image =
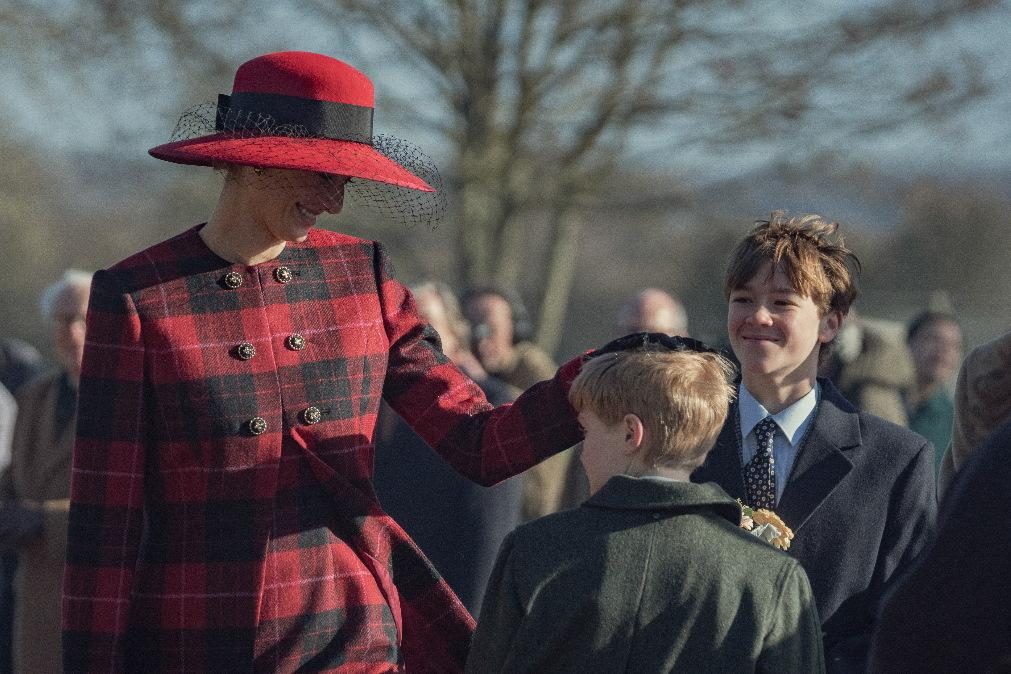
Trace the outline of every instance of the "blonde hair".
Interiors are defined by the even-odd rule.
[[[812,298],[822,316],[831,311],[839,311],[844,317],[858,294],[857,284],[861,263],[837,233],[838,223],[828,221],[815,214],[789,217],[782,211],[774,211],[768,220],[759,220],[746,238],[739,243],[732,254],[727,268],[724,285],[725,297],[750,282],[766,262],[771,262],[771,272],[781,267],[796,292]]]
[[[734,379],[735,367],[718,353],[687,351],[625,351],[603,354],[587,361],[571,386],[568,399],[577,411],[589,410],[609,426],[620,422],[627,413],[637,415],[645,427],[647,442],[643,460],[648,466],[691,467],[701,465],[716,439],[726,419],[730,403],[735,393]]]

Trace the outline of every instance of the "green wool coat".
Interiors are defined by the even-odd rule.
[[[551,515],[517,528],[504,542],[487,589],[466,672],[485,674],[496,672],[576,673],[743,672],[815,673],[824,671],[820,624],[808,580],[799,562],[739,529],[740,506],[716,485],[616,476],[579,508]]]

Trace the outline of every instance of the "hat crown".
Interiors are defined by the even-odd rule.
[[[327,56],[309,52],[287,51],[263,55],[243,63],[236,72],[232,93],[255,93],[276,94],[322,101],[341,103],[374,108],[374,91],[373,84],[366,75],[343,61]]]

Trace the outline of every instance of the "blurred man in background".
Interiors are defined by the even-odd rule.
[[[859,409],[902,426],[908,426],[909,421],[905,403],[907,392],[914,387],[915,378],[913,362],[900,329],[891,331],[888,322],[867,320],[852,309],[826,357],[822,357],[818,375],[830,379],[846,399]]]
[[[954,411],[954,406],[948,387],[956,373],[962,358],[963,341],[961,329],[953,315],[944,312],[926,311],[916,315],[907,328],[907,342],[913,361],[915,373],[915,384],[907,393],[906,401],[910,429],[924,436],[931,441],[937,451],[937,465],[939,469],[944,450],[950,442]]]
[[[557,368],[552,358],[531,341],[531,325],[526,311],[515,292],[494,288],[481,288],[466,292],[463,302],[464,315],[471,325],[472,335],[471,342],[475,354],[486,371],[521,391],[553,376]],[[542,462],[524,473],[523,519],[529,520],[577,505],[588,496],[588,486],[573,449],[569,449]]]
[[[665,291],[655,288],[646,288],[629,297],[619,309],[617,317],[618,334],[626,334],[640,332],[658,332],[674,336],[689,336],[687,314],[683,305],[680,301]]]

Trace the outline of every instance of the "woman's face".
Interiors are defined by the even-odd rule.
[[[319,215],[324,212],[336,214],[343,208],[344,189],[349,177],[285,169],[240,167],[240,176],[243,186],[243,207],[248,216],[275,240],[279,242],[299,242],[304,241]]]

